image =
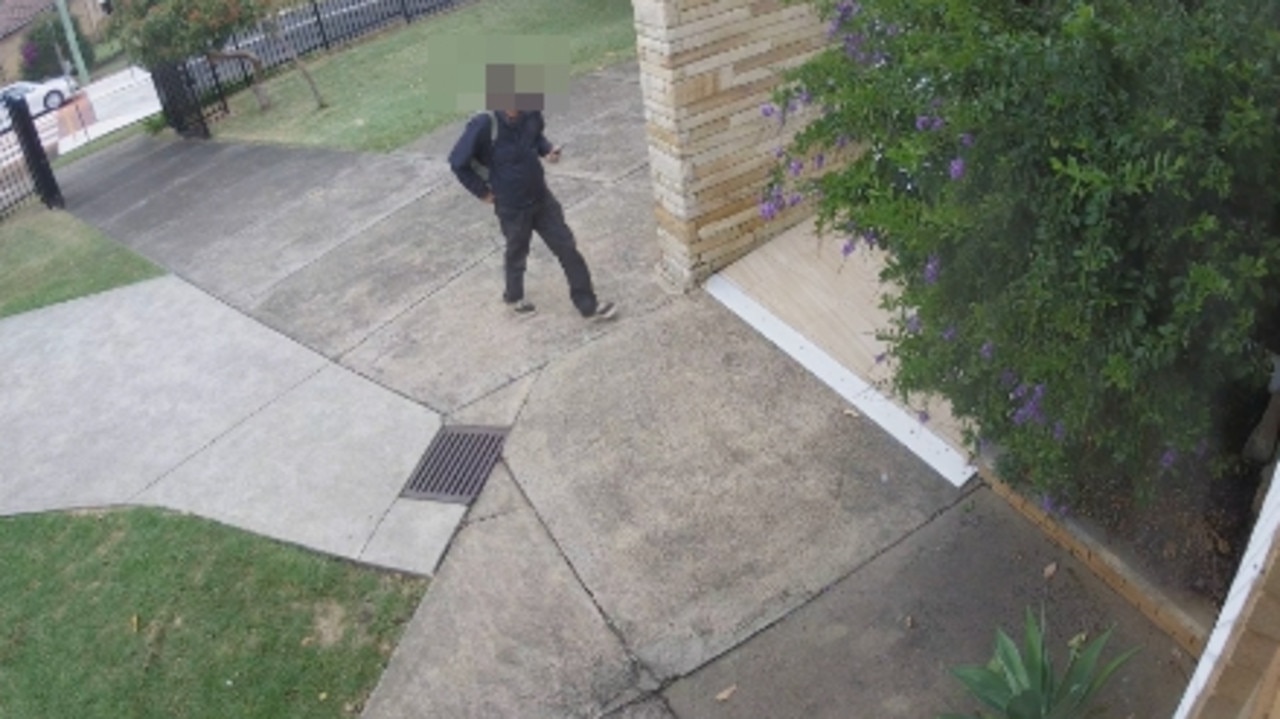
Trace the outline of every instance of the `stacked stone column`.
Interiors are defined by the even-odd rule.
[[[766,223],[760,213],[761,194],[776,160],[774,153],[798,128],[794,121],[784,127],[761,116],[761,107],[769,101],[780,80],[779,71],[802,63],[819,50],[825,40],[824,26],[808,3],[787,4],[777,0],[633,0],[661,254],[660,272],[673,284],[685,290],[806,217],[805,207],[792,208]]]

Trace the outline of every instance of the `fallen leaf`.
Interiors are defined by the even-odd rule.
[[[844,409],[844,415],[853,418],[857,418],[861,417],[860,413],[853,409]]]
[[[1058,569],[1058,566],[1056,562],[1052,562],[1045,567],[1043,571],[1043,575],[1046,580],[1052,579],[1055,575]]]
[[[732,695],[736,692],[737,686],[733,685],[717,694],[715,698],[717,702],[724,702],[729,700]]]
[[[912,629],[917,625],[914,619],[911,615],[907,615],[904,620],[904,626],[908,629]]]
[[[318,697],[319,701],[326,701],[328,696],[327,692],[319,692]]]
[[[133,633],[138,633],[139,629],[139,618],[137,614],[133,614],[131,618],[131,628]]]
[[[1088,637],[1087,632],[1081,632],[1076,635],[1068,642],[1068,646],[1072,649],[1078,651],[1083,644],[1087,641]]]
[[[314,637],[308,636],[302,639],[300,643],[301,646],[305,647],[309,646],[315,642]]]

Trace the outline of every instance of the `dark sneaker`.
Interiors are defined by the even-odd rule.
[[[507,305],[513,313],[519,316],[528,316],[536,313],[536,306],[532,303],[523,299],[513,302],[508,302]]]
[[[597,305],[593,314],[587,316],[587,318],[599,321],[604,321],[612,319],[616,313],[616,306],[611,302],[605,302]]]

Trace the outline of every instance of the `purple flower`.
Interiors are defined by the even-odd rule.
[[[923,273],[925,284],[932,285],[936,283],[940,274],[940,260],[936,254],[931,254],[927,260]]]
[[[803,196],[798,193],[794,193],[790,198],[788,202],[788,207],[794,207],[799,204],[803,201]]]
[[[779,148],[775,149],[775,159],[782,159],[786,153],[785,148]]]
[[[979,353],[982,359],[989,361],[993,358],[994,352],[994,345],[992,341],[988,340],[980,347]]]
[[[761,113],[763,117],[769,118],[774,116],[777,111],[776,106],[772,103],[767,103],[761,107]]]
[[[974,136],[970,133],[967,132],[960,135],[960,142],[962,146],[967,147],[971,147],[974,143]]]
[[[842,245],[841,252],[842,256],[847,258],[849,256],[856,250],[856,239],[850,238],[844,241]]]
[[[1010,369],[1007,368],[1002,371],[1000,379],[1001,383],[1006,389],[1012,387],[1018,383],[1017,375]]]
[[[928,423],[930,420],[930,416],[928,412],[924,410],[922,410],[917,413],[918,420],[922,423]]]
[[[949,325],[941,334],[942,339],[947,342],[951,342],[955,340],[958,331],[954,325]]]
[[[887,352],[882,352],[874,356],[874,361],[876,365],[881,364],[887,360],[888,354]]]
[[[799,100],[803,105],[807,106],[812,103],[812,96],[810,92],[806,89],[800,91]]]
[[[906,330],[911,334],[918,334],[921,330],[921,321],[918,315],[914,314],[906,320]]]
[[[877,247],[880,240],[880,235],[878,231],[874,229],[869,229],[864,234],[864,239],[866,242],[869,249],[874,249]]]
[[[1159,463],[1163,471],[1168,471],[1175,465],[1179,458],[1179,454],[1175,448],[1167,448],[1162,454],[1159,460]]]
[[[1064,423],[1060,420],[1055,422],[1053,429],[1053,438],[1056,442],[1060,443],[1064,441],[1066,436],[1066,429]]]
[[[837,149],[842,149],[848,144],[849,140],[848,136],[841,134],[843,135],[838,136],[836,143]]]
[[[1059,515],[1065,515],[1068,509],[1067,505],[1058,503],[1048,494],[1041,495],[1041,508],[1047,513]]]
[[[950,177],[953,181],[957,181],[963,178],[966,170],[965,161],[961,158],[957,157],[950,162],[949,171]]]
[[[936,116],[931,119],[930,129],[935,131],[943,129],[945,125],[945,120],[940,117]]]
[[[1041,405],[1045,390],[1045,385],[1041,384],[1031,387],[1023,383],[1016,388],[1012,395],[1013,399],[1024,400],[1022,405],[1014,412],[1012,419],[1015,425],[1021,426],[1031,422],[1038,424],[1044,424],[1045,420],[1042,412]]]
[[[824,154],[818,153],[814,159],[814,170],[821,170],[825,164],[825,158]]]
[[[761,204],[760,211],[762,218],[767,221],[772,220],[777,216],[779,208],[777,206],[774,201],[768,200]]]
[[[796,176],[800,175],[804,168],[804,162],[798,159],[793,159],[789,165],[789,169],[792,176]]]
[[[918,115],[915,121],[915,126],[918,131],[925,131],[929,129],[932,123],[932,118],[926,115]]]

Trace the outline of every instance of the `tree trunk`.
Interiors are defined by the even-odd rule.
[[[222,52],[206,52],[206,59],[211,63],[223,60],[246,60],[250,62],[252,69],[250,76],[250,87],[258,103],[260,110],[264,112],[270,108],[271,102],[265,91],[259,83],[259,79],[262,74],[262,61],[255,53],[243,50]]]
[[[271,37],[282,45],[290,61],[303,77],[308,85],[315,100],[318,110],[326,108],[328,105],[318,88],[313,78],[305,64],[301,59],[292,43],[280,32],[278,14],[272,13],[267,21]]]

